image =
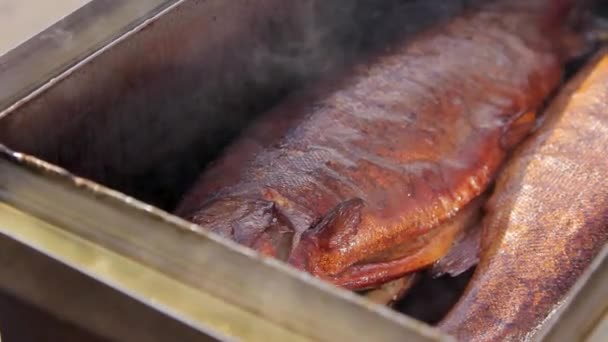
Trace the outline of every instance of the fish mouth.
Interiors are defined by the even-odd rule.
[[[290,221],[275,208],[272,221],[267,226],[264,230],[257,238],[251,248],[259,252],[264,255],[272,257],[284,262],[287,261],[292,251],[295,233]]]
[[[205,231],[209,231],[256,251],[263,255],[286,261],[292,249],[295,232],[288,218],[282,213],[274,202],[261,199],[236,196],[234,197],[222,197],[211,200],[188,216],[186,218],[202,227]]]

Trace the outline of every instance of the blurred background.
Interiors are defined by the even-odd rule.
[[[1,55],[12,49],[56,22],[80,7],[89,2],[89,0],[0,0],[0,55]]]

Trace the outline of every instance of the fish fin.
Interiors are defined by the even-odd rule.
[[[356,198],[341,203],[326,215],[317,226],[315,234],[318,239],[320,247],[327,250],[336,249],[341,247],[348,243],[351,238],[357,233],[361,219],[361,211],[364,205],[363,200]]]
[[[453,277],[458,276],[477,264],[479,260],[479,255],[481,235],[481,223],[477,223],[469,227],[453,245],[446,255],[437,261],[430,270],[431,275],[435,278],[447,274]]]

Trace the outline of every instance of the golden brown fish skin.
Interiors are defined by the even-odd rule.
[[[387,252],[423,236],[437,236],[436,230],[485,190],[511,147],[523,138],[534,122],[534,114],[547,96],[560,83],[563,59],[562,40],[567,28],[564,23],[574,1],[561,0],[501,1],[490,7],[469,13],[417,36],[413,41],[392,47],[386,53],[355,67],[340,78],[326,81],[305,96],[295,97],[272,110],[230,148],[218,162],[204,173],[198,184],[177,209],[177,214],[264,254],[286,260],[294,266],[341,286],[353,289],[369,288],[429,265],[445,254],[455,234],[440,234],[443,238],[429,239],[416,258],[406,254],[396,259],[381,259]]]
[[[467,290],[459,302],[440,324],[439,328],[463,341],[523,341],[530,337],[538,326],[556,309],[566,293],[608,239],[608,49],[603,52],[563,90],[548,110],[542,127],[517,150],[498,179],[495,193],[487,205],[488,213],[484,220],[480,262]]]

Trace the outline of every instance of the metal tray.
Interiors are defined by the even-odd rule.
[[[193,226],[159,209],[170,210],[207,161],[250,120],[290,91],[348,63],[353,58],[381,46],[395,34],[409,34],[462,9],[468,1],[428,0],[331,1],[233,0],[166,0],[116,1],[95,0],[0,59],[0,143],[5,145],[0,152],[0,262],[4,266],[0,278],[0,288],[111,340],[148,341],[220,339],[263,340],[395,340],[430,341],[451,340],[426,325],[314,279],[218,237],[191,232]],[[555,327],[563,326],[560,312],[545,331],[550,335]],[[385,20],[387,16],[407,16],[408,22]],[[599,268],[585,277],[607,274]],[[569,316],[574,304],[566,306],[563,317]]]

